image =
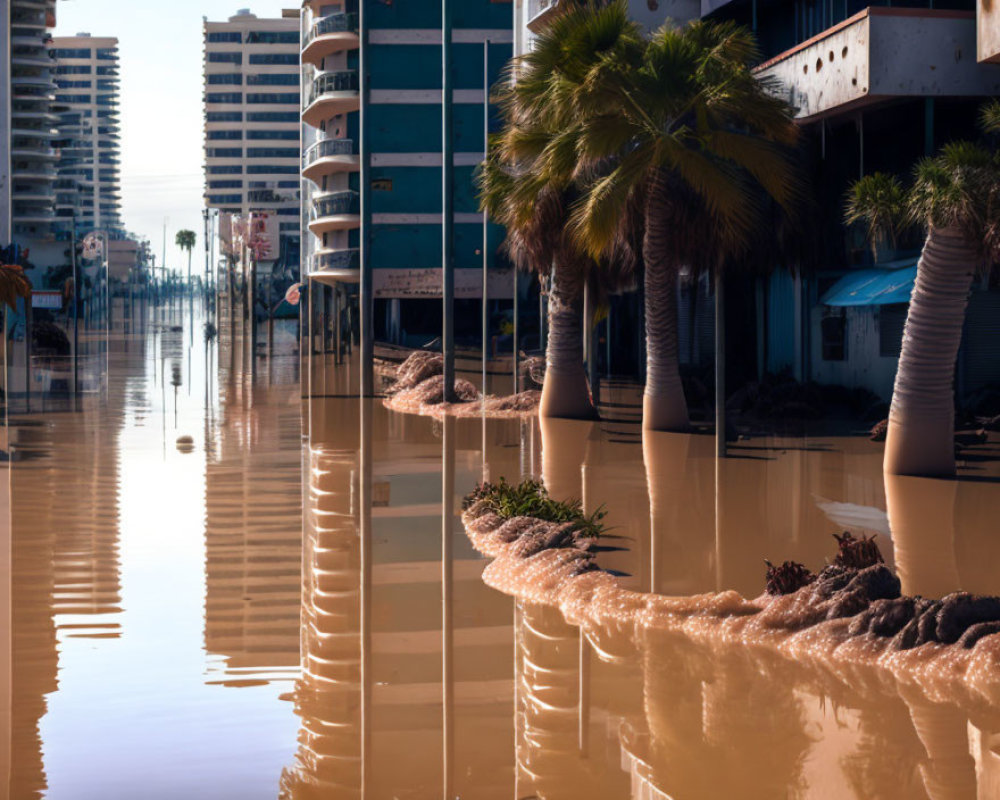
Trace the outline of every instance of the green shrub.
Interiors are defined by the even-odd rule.
[[[588,537],[598,537],[605,533],[603,520],[607,512],[602,506],[589,515],[584,512],[581,500],[557,501],[550,497],[547,490],[541,482],[529,479],[514,487],[503,478],[495,483],[485,481],[463,499],[463,510],[481,500],[485,500],[489,509],[505,520],[520,516],[531,517],[553,523],[573,523],[573,529]]]

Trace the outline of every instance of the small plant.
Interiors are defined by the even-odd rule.
[[[597,538],[606,532],[603,522],[607,512],[602,506],[589,515],[584,512],[581,500],[557,501],[550,497],[547,490],[541,482],[529,479],[515,486],[501,478],[496,482],[485,482],[477,486],[463,501],[463,511],[480,501],[486,501],[488,509],[503,519],[509,519],[520,516],[531,517],[556,524],[572,523],[574,529],[586,537]]]
[[[834,560],[834,565],[860,570],[878,564],[884,563],[883,557],[875,541],[875,536],[870,537],[862,536],[858,539],[847,531],[841,535],[833,534],[838,543],[838,553]]]
[[[777,567],[765,558],[765,563],[767,567],[766,580],[766,592],[771,595],[784,595],[791,594],[816,580],[816,576],[803,565],[792,561],[786,561]]]

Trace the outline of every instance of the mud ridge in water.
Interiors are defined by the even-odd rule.
[[[395,381],[389,389],[384,404],[392,411],[432,416],[477,417],[484,415],[491,418],[511,418],[535,415],[540,402],[540,391],[527,391],[504,397],[489,396],[483,397],[469,380],[456,379],[454,388],[459,402],[445,403],[444,396],[443,357],[439,354],[419,351],[410,355],[396,370]]]
[[[469,504],[461,518],[475,549],[494,560],[484,569],[483,580],[492,588],[532,603],[558,608],[568,623],[581,627],[589,636],[621,638],[636,644],[649,632],[680,633],[699,646],[714,649],[739,646],[781,655],[853,686],[864,672],[868,681],[894,680],[903,687],[917,689],[933,702],[947,702],[981,710],[984,701],[1000,710],[1000,598],[954,593],[938,600],[901,596],[899,579],[886,566],[872,540],[842,536],[836,559],[817,574],[791,562],[768,569],[768,592],[749,600],[733,590],[677,598],[622,589],[617,577],[598,567],[592,541],[559,524],[528,517],[501,518],[484,499]]]

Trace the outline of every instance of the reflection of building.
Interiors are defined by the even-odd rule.
[[[250,396],[239,382],[229,382],[221,391],[223,417],[218,423],[206,469],[206,568],[205,646],[209,654],[223,656],[222,665],[210,664],[212,680],[238,686],[241,681],[276,678],[287,679],[298,661],[301,558],[301,448],[298,388],[293,370],[282,383],[268,390],[258,385]],[[229,376],[236,381],[238,371]]]
[[[118,42],[117,38],[100,38],[82,34],[72,37],[58,37],[52,40],[56,62],[57,99],[63,108],[62,119],[64,141],[60,156],[59,177],[61,183],[76,182],[78,197],[76,203],[71,200],[72,191],[65,187],[60,188],[59,214],[70,218],[75,213],[78,230],[86,232],[97,229],[121,230],[120,193],[119,70]]]

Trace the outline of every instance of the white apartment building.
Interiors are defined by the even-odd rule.
[[[85,32],[72,37],[55,37],[51,44],[56,63],[56,100],[59,105],[60,127],[60,152],[56,198],[56,213],[61,226],[68,230],[75,218],[77,231],[106,230],[113,234],[122,233],[120,173],[119,73],[118,39],[109,37],[93,37]]]
[[[300,106],[299,11],[288,12],[281,19],[261,19],[244,9],[224,22],[204,21],[205,185],[205,206],[227,213],[244,215],[256,210],[277,215],[282,237],[299,236]]]
[[[55,216],[54,199],[57,153],[54,147],[58,118],[51,107],[56,100],[52,58],[49,53],[50,30],[55,24],[55,0],[13,0],[4,6],[9,9],[9,39],[4,37],[3,79],[0,89],[4,94],[9,90],[10,104],[4,103],[2,124],[0,134],[0,156],[5,174],[0,181],[3,220],[0,224],[0,246],[5,246],[12,237],[21,245],[31,246],[37,241],[51,240]]]

